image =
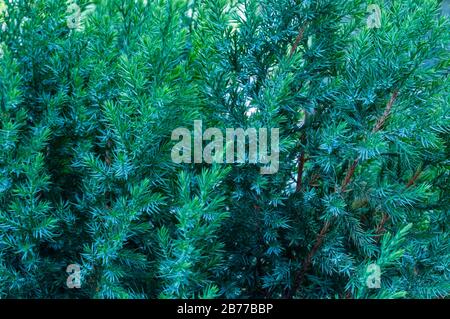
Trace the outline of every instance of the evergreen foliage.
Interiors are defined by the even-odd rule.
[[[94,0],[0,0],[0,298],[446,298],[450,293],[449,211],[450,207],[449,18],[441,13],[440,0]],[[202,120],[204,128],[278,128],[280,133],[279,171],[275,174],[261,174],[262,164],[178,164],[171,160],[172,131],[180,127],[192,128],[194,120]],[[81,289],[70,289],[66,284],[70,264],[81,265]],[[381,8],[381,27],[369,28],[367,7],[374,3]],[[371,289],[367,284],[372,263],[381,268],[380,289]],[[72,21],[74,2],[82,14]]]

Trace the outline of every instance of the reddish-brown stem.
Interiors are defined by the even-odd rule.
[[[305,162],[306,162],[305,153],[306,152],[302,151],[299,157],[298,162],[297,180],[296,185],[296,190],[297,192],[301,191],[302,187],[302,180]],[[309,23],[305,23],[300,27],[299,32],[291,49],[290,53],[290,57],[292,57],[295,53],[298,47],[304,36],[305,31],[308,24]],[[286,293],[285,297],[290,298],[292,291],[296,291],[296,287],[286,292]],[[295,286],[297,282],[301,282],[301,280],[296,280],[300,278],[296,278],[294,282],[294,286]],[[303,135],[302,140],[306,140],[307,139],[306,135]],[[306,118],[307,114],[305,114],[305,120],[306,122]],[[303,273],[299,273],[300,277]]]
[[[323,242],[325,236],[329,229],[331,225],[330,221],[326,221],[326,222],[319,233],[316,238],[316,242],[310,252],[307,256],[303,264],[303,268],[302,275],[301,279],[303,279],[302,277],[307,273],[311,264],[312,259],[315,255]],[[302,281],[302,280],[301,281],[300,279],[300,284]]]
[[[390,219],[389,215],[388,215],[385,213],[383,213],[382,216],[382,218],[380,222],[377,226],[376,231],[377,236],[378,234],[378,238],[380,238],[381,235],[384,231],[384,226],[386,222]]]
[[[344,192],[346,191],[346,188],[350,182],[354,174],[356,168],[359,162],[359,158],[358,158],[354,160],[354,161],[347,172],[347,173],[341,187],[341,191]]]
[[[375,125],[372,131],[373,133],[377,132],[383,127],[385,122],[389,116],[391,112],[392,107],[398,97],[399,91],[396,89],[393,93],[389,101],[386,106],[385,110],[383,114],[378,120]]]
[[[302,151],[298,161],[298,168],[297,177],[296,190],[297,192],[301,191],[302,185],[302,179],[305,162],[306,162],[305,153],[306,152]]]
[[[299,30],[299,32],[291,49],[290,53],[290,57],[292,57],[296,51],[298,47],[304,36],[304,33],[308,24],[309,23],[304,23]]]
[[[412,186],[416,181],[419,177],[422,171],[422,169],[420,166],[416,171],[415,173],[408,182],[406,186],[406,188],[408,188]]]
[[[298,193],[301,189],[302,185],[302,180],[304,165],[306,161],[305,160],[305,153],[303,150],[298,161],[298,170],[297,177],[296,190]],[[299,30],[299,32],[291,49],[290,53],[290,57],[292,57],[296,51],[302,39],[303,39],[305,30],[307,26],[306,22]],[[304,136],[303,139],[306,139],[306,136]],[[306,113],[305,115],[305,121],[306,119]]]
[[[384,232],[385,231],[384,226],[386,223],[390,218],[386,213],[383,213],[382,218],[379,224],[377,225],[376,229],[376,233],[378,236],[378,240]],[[410,179],[406,185],[406,188],[408,188],[412,186],[419,177],[422,172],[422,167],[419,167],[416,171],[415,173]]]
[[[385,110],[374,126],[372,132],[378,132],[384,125],[391,112],[393,104],[394,104],[398,96],[399,92],[396,88],[393,93],[385,108]],[[355,159],[352,165],[348,171],[344,180],[342,184],[341,191],[345,192],[346,188],[350,182],[353,176],[360,159],[358,158],[356,159]]]
[[[329,221],[327,221],[319,233],[316,238],[316,242],[312,248],[310,252],[305,259],[303,263],[302,270],[297,275],[294,281],[294,284],[291,290],[287,292],[286,297],[289,298],[292,296],[292,292],[295,292],[298,288],[303,282],[305,276],[308,271],[311,264],[313,258],[320,247],[324,239],[327,232],[331,225]]]
[[[316,238],[316,242],[304,261],[303,264],[302,270],[296,278],[292,291],[296,291],[296,290],[303,282],[305,276],[308,271],[311,264],[313,258],[319,249],[322,244],[329,229],[331,225],[331,221],[326,221],[326,222],[319,233]],[[392,107],[398,96],[399,92],[396,88],[393,93],[385,108],[385,110],[382,115],[378,120],[373,128],[372,132],[377,132],[382,129],[387,119],[391,113]],[[357,166],[359,163],[360,159],[359,157],[354,160],[352,164],[349,168],[341,185],[340,192],[345,192],[347,187],[350,183],[355,172]],[[385,222],[387,221],[388,217],[383,217],[384,222],[379,224],[383,228]],[[411,184],[412,185],[418,176],[412,179]],[[340,191],[337,188],[335,191],[336,192]],[[299,34],[303,34],[302,30]],[[287,295],[290,296],[291,292]]]

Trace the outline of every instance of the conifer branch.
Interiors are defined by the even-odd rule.
[[[300,192],[302,188],[302,180],[304,168],[304,166],[307,160],[304,149],[302,150],[300,155],[298,159],[298,166],[297,177],[296,188],[296,192]],[[302,137],[301,139],[303,143],[306,141],[306,132]]]
[[[319,233],[316,238],[316,242],[310,252],[305,259],[303,265],[303,270],[300,276],[299,285],[303,282],[304,277],[308,271],[312,261],[313,256],[314,257],[318,250],[321,246],[326,235],[331,225],[330,221],[326,221],[324,225]]]
[[[298,168],[297,180],[296,187],[296,191],[298,192],[301,190],[302,186],[302,178],[305,162],[306,162],[305,155],[304,151],[302,151],[298,161],[299,161]]]
[[[308,24],[308,22],[305,22],[300,28],[298,34],[292,47],[290,53],[290,57],[292,57],[295,53],[300,43],[303,39],[304,37],[304,33]]]
[[[304,167],[305,161],[306,163],[305,157],[305,153],[306,152],[302,151],[299,157],[298,162],[298,170],[296,188],[297,193],[301,190],[302,186],[302,178]],[[307,22],[300,27],[299,32],[291,49],[290,53],[290,57],[292,57],[295,53],[298,47],[304,36],[304,33],[308,24]],[[302,140],[306,140],[306,135],[304,135],[302,139]],[[305,124],[306,122],[307,112],[306,114],[305,112]]]
[[[379,118],[372,131],[374,133],[378,132],[384,125],[385,122],[389,116],[391,112],[392,107],[395,102],[397,98],[399,93],[398,89],[395,89],[389,101],[386,106],[385,110],[382,116]]]
[[[73,1],[45,7],[46,0],[36,0],[36,11],[25,0],[6,6],[0,2],[0,70],[0,149],[0,214],[0,299],[57,298],[137,298],[303,298],[437,298],[449,296],[448,269],[439,266],[446,260],[448,171],[445,166],[449,159],[445,110],[447,64],[448,20],[436,18],[437,6],[406,0],[397,7],[374,8],[370,21],[363,15],[358,1],[348,0],[305,2],[287,0],[267,1],[262,11],[257,1],[246,3],[212,0],[177,3],[165,0],[150,4],[145,1],[101,1],[81,7]],[[380,290],[367,289],[369,267],[373,256],[384,274]],[[391,228],[410,218],[422,227],[406,227],[391,235]],[[233,150],[233,161],[222,161],[215,155]],[[367,21],[367,27],[380,29],[363,37],[359,31]],[[405,252],[415,257],[409,264],[398,262]],[[276,171],[263,175],[266,160]],[[397,107],[407,81],[408,94]],[[403,165],[421,159],[420,167]],[[65,277],[62,266],[75,270]],[[383,14],[381,27],[373,16]],[[66,23],[53,23],[56,15]],[[383,73],[393,75],[392,79],[381,78]],[[409,230],[413,241],[404,241]],[[423,213],[433,211],[432,221]],[[277,130],[265,135],[261,129]],[[376,202],[383,208],[370,209]],[[397,130],[401,138],[393,138]]]
[[[374,133],[379,131],[383,127],[385,122],[391,113],[392,107],[398,96],[399,92],[396,88],[393,93],[391,97],[386,106],[382,116],[378,119],[372,131]],[[346,188],[350,182],[354,174],[356,168],[360,160],[359,156],[357,159],[355,159],[353,163],[348,170],[344,180],[341,187],[341,192],[345,192]]]
[[[307,256],[304,260],[302,270],[298,276],[293,291],[296,291],[298,287],[302,284],[306,274],[309,270],[312,260],[321,246],[331,225],[331,221],[326,221],[326,222],[316,237],[315,243],[311,250]],[[383,115],[379,118],[374,127],[372,131],[377,132],[383,127],[386,120],[389,116],[391,112],[392,107],[396,100],[398,96],[399,91],[396,89],[393,93],[390,99],[385,108]],[[345,192],[347,187],[351,181],[357,166],[360,161],[359,156],[352,164],[349,168],[342,183],[341,187],[340,192]],[[336,192],[340,191],[337,188],[335,191]],[[413,179],[412,183],[415,181]]]
[[[406,187],[407,188],[411,187],[416,181],[418,179],[422,172],[422,168],[421,166],[419,167],[418,168],[415,173],[410,179],[407,184]]]
[[[376,233],[378,236],[378,240],[384,232],[385,231],[384,226],[386,223],[390,218],[390,216],[385,213],[383,213],[382,216],[382,218],[376,228]],[[422,166],[419,166],[415,173],[410,179],[406,185],[406,188],[410,188],[415,182],[418,179],[422,172]]]
[[[353,176],[357,166],[360,160],[359,156],[358,158],[354,160],[354,161],[347,172],[347,173],[341,187],[341,192],[345,192],[346,190],[346,188],[350,182]]]
[[[386,222],[390,219],[389,215],[388,215],[385,213],[383,213],[382,216],[382,218],[376,228],[376,232],[378,239],[379,239],[384,231],[384,226]]]

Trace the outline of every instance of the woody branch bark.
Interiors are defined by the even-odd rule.
[[[302,284],[306,274],[310,267],[313,258],[319,249],[322,244],[331,225],[331,221],[326,221],[316,238],[315,243],[311,250],[307,256],[304,260],[302,269],[301,273],[297,276],[296,281],[294,284],[293,291],[296,291],[298,287]],[[396,88],[393,93],[385,108],[385,110],[374,126],[372,132],[377,132],[382,129],[387,119],[391,113],[392,107],[398,97],[399,92]],[[336,190],[335,192],[345,192],[347,187],[351,181],[357,166],[360,160],[359,156],[349,168],[346,174],[340,190]]]
[[[298,167],[297,176],[296,191],[299,192],[301,191],[302,187],[302,179],[304,168],[306,161],[305,151],[303,149],[298,159]],[[306,142],[306,133],[304,134],[302,138],[302,142]]]
[[[378,236],[378,240],[385,231],[384,224],[385,226],[386,222],[391,218],[386,213],[382,213],[382,218],[376,228],[376,233]],[[418,179],[422,172],[422,167],[419,167],[416,171],[415,173],[410,179],[406,185],[406,187],[407,189],[411,187],[416,181]]]
[[[385,122],[389,116],[391,112],[393,104],[394,104],[398,96],[399,92],[397,89],[393,92],[393,93],[387,105],[383,114],[378,120],[373,129],[372,132],[377,132],[384,126]]]
[[[290,53],[290,57],[292,57],[295,53],[298,47],[304,36],[304,31],[305,33],[306,28],[308,25],[308,23],[304,23],[299,30],[299,32],[291,49]]]
[[[305,158],[305,154],[304,150],[302,150],[300,156],[299,154],[298,163],[297,179],[296,188],[297,193],[301,190],[302,186],[302,179],[304,168],[305,162],[306,162]],[[290,57],[292,57],[295,53],[296,52],[299,45],[303,39],[306,28],[309,25],[306,21],[300,28],[298,34],[292,47],[290,53]],[[303,142],[307,139],[305,134],[302,138]],[[305,121],[306,123],[306,118],[307,114],[305,114]]]

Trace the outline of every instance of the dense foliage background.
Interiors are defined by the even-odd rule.
[[[450,292],[449,249],[449,129],[449,19],[441,14],[440,1],[430,0],[131,0],[75,1],[82,11],[79,27],[71,28],[74,0],[1,0],[0,11],[0,298],[17,298],[427,298],[448,297]],[[171,132],[179,126],[189,127],[200,118],[208,128],[280,128],[280,172],[261,176],[259,165],[174,164],[171,158]],[[81,265],[81,289],[68,289],[66,267],[71,264]],[[371,263],[381,267],[381,289],[369,289],[366,284]],[[368,28],[368,5],[377,3],[381,10],[381,28]]]

